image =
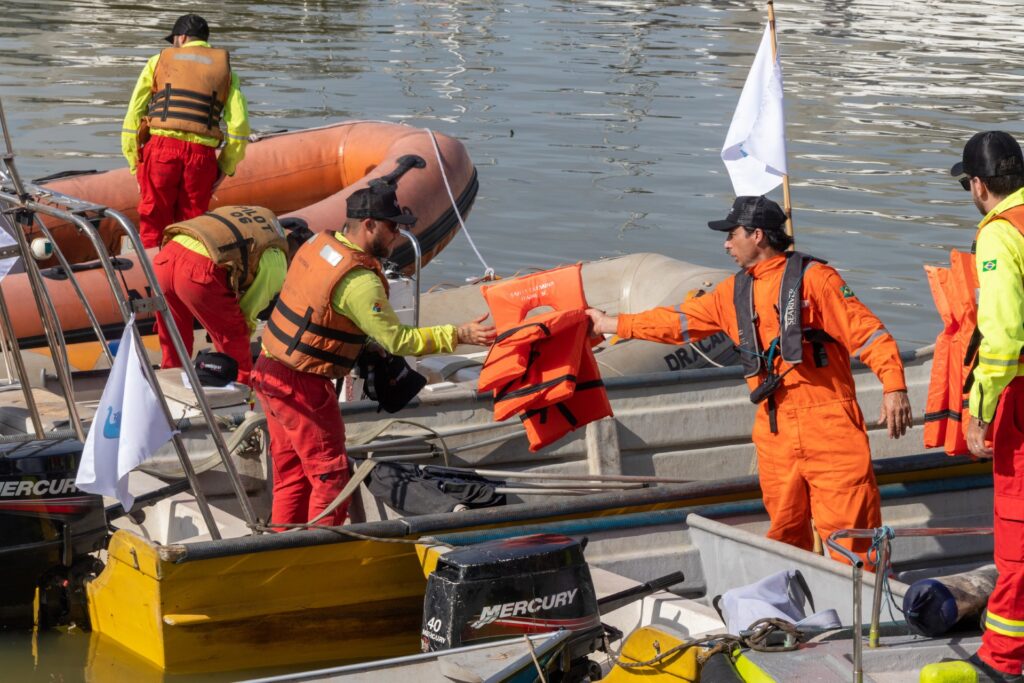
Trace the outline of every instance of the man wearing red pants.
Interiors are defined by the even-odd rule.
[[[486,316],[464,324],[414,328],[400,323],[387,298],[388,286],[378,259],[388,257],[399,240],[399,225],[411,225],[416,219],[401,209],[393,186],[385,185],[356,190],[347,200],[347,219],[341,233],[321,233],[297,251],[262,339],[264,353],[253,368],[253,387],[267,416],[273,471],[273,524],[307,523],[331,503],[349,480],[344,426],[333,382],[347,375],[369,337],[395,356],[452,352],[458,343],[489,344],[495,337],[494,327],[482,324]],[[319,522],[330,525],[342,524],[348,511],[345,503]]]
[[[911,414],[897,345],[880,321],[857,298],[835,270],[818,259],[787,250],[793,240],[782,230],[787,216],[777,204],[763,197],[738,197],[726,219],[708,223],[711,229],[729,233],[723,245],[742,270],[719,284],[711,294],[689,299],[677,306],[611,317],[589,308],[596,332],[676,344],[695,341],[723,330],[737,343],[753,401],[759,404],[752,437],[757,453],[760,484],[771,523],[767,536],[807,550],[813,547],[812,516],[822,538],[841,528],[873,528],[881,525],[879,492],[874,478],[864,419],[857,403],[849,358],[855,354],[879,376],[885,392],[880,422],[887,423],[890,437],[899,438],[910,424]],[[866,541],[851,547],[863,555],[867,549]]]
[[[187,220],[207,211],[214,191],[224,177],[234,175],[237,164],[242,160],[249,133],[247,106],[236,75],[231,70],[227,51],[213,48],[207,43],[209,28],[206,21],[197,14],[180,16],[166,40],[173,45],[149,59],[134,88],[122,128],[122,149],[132,173],[137,174],[140,196],[138,208],[140,237],[145,248],[160,246],[163,229],[171,223]],[[226,143],[219,159],[215,151],[226,138]],[[226,126],[226,136],[219,125],[222,119]]]
[[[987,607],[982,647],[969,661],[979,673],[979,680],[1024,681],[1021,673],[1024,660],[1024,430],[1024,234],[1024,158],[1017,140],[1005,132],[989,131],[973,135],[964,148],[961,162],[954,165],[950,171],[971,194],[975,206],[983,216],[976,239],[975,255],[980,291],[978,306],[978,330],[982,334],[969,402],[970,414],[966,440],[973,457],[993,460],[994,514],[994,557],[999,577]],[[990,432],[991,446],[984,441]]]
[[[190,357],[193,345],[193,322],[197,319],[206,330],[217,350],[232,357],[238,365],[238,381],[249,385],[252,366],[250,335],[255,328],[257,315],[267,308],[281,289],[287,269],[286,253],[292,240],[288,239],[274,214],[265,208],[248,206],[226,206],[189,220],[168,226],[164,234],[164,245],[153,261],[156,276]],[[180,367],[181,363],[162,316],[157,314],[157,331],[161,347],[163,368]]]

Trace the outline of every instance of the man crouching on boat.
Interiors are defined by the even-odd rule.
[[[306,228],[297,229],[287,236],[276,216],[268,209],[252,206],[225,206],[192,219],[168,226],[164,233],[161,251],[153,259],[154,271],[190,358],[193,350],[193,324],[197,319],[209,335],[216,350],[231,357],[238,364],[238,381],[248,385],[253,364],[249,339],[257,324],[257,316],[267,308],[281,289],[287,269],[287,259],[312,233]],[[181,363],[162,315],[157,313],[157,329],[162,355],[162,368],[181,367]]]
[[[808,550],[813,549],[812,517],[822,538],[842,528],[873,528],[881,525],[880,498],[873,472],[864,418],[857,403],[850,365],[851,354],[860,358],[882,381],[884,393],[880,422],[887,425],[890,438],[900,438],[911,424],[911,413],[898,346],[881,322],[860,302],[836,271],[822,261],[798,252],[785,252],[794,242],[785,232],[786,213],[774,202],[763,197],[737,197],[726,220],[708,222],[711,229],[728,233],[724,247],[742,269],[718,285],[708,296],[689,299],[680,305],[613,317],[595,309],[588,309],[596,332],[673,344],[696,341],[723,330],[737,344],[753,402],[759,403],[753,431],[764,503],[771,521],[768,537]],[[860,541],[852,548],[864,557],[869,541]]]
[[[393,186],[379,186],[357,190],[347,199],[347,219],[341,232],[322,232],[296,252],[262,340],[263,352],[253,371],[253,386],[266,414],[273,467],[273,524],[305,523],[327,507],[350,479],[345,447],[345,431],[333,381],[347,376],[368,337],[394,355],[421,355],[452,352],[458,343],[489,345],[495,337],[495,327],[483,324],[486,315],[465,324],[415,328],[400,323],[388,300],[388,286],[378,259],[388,257],[400,239],[399,225],[412,225],[416,218],[400,208]],[[341,525],[347,513],[347,501],[319,522],[328,525]]]

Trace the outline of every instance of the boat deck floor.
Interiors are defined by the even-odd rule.
[[[883,683],[905,683],[918,680],[921,668],[928,664],[953,659],[965,659],[977,651],[981,643],[980,635],[965,635],[961,637],[935,639],[906,635],[882,636],[879,648],[869,648],[865,637],[863,652],[864,682]],[[795,651],[779,653],[746,651],[745,656],[775,680],[823,683],[847,683],[854,679],[852,642],[846,638],[808,644]]]

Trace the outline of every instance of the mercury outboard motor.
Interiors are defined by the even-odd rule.
[[[82,581],[98,571],[99,563],[90,553],[103,547],[107,534],[102,496],[78,492],[74,482],[83,446],[75,440],[39,440],[0,445],[0,587],[0,628],[31,626],[34,618],[33,604],[37,588],[40,596],[40,625],[45,627],[71,621],[84,625],[87,619]]]
[[[588,659],[589,655],[622,636],[620,632],[601,623],[601,613],[611,611],[683,580],[683,574],[679,572],[598,600],[588,566],[583,555],[584,545],[568,537],[555,534],[538,534],[488,542],[454,549],[441,556],[434,571],[428,578],[420,643],[424,652],[440,651],[481,642],[563,630],[573,632],[560,645],[557,654],[541,659],[549,680],[566,683],[600,678],[600,666]],[[528,661],[527,668],[533,670],[534,664]]]

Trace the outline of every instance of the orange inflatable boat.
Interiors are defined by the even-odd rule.
[[[476,171],[463,145],[449,136],[392,122],[342,122],[310,130],[269,134],[249,144],[235,176],[227,178],[215,194],[210,207],[239,204],[263,205],[282,217],[303,219],[314,232],[339,229],[345,220],[345,199],[377,178],[396,178],[399,202],[419,218],[412,231],[421,245],[425,265],[449,243],[460,227],[458,215],[466,217],[475,199],[478,187]],[[73,225],[45,217],[46,224],[75,272],[109,338],[118,338],[121,321],[104,274],[89,243]],[[111,208],[137,222],[138,186],[126,168],[104,172],[66,175],[37,181],[42,187]],[[69,344],[96,338],[63,269],[52,259],[44,274]],[[25,348],[45,343],[40,321],[25,275],[10,275],[1,282],[20,344]],[[145,282],[133,256],[116,260],[122,285],[130,295],[145,296]],[[116,254],[120,249],[120,231],[107,219],[98,226],[109,251]],[[407,274],[414,269],[414,251],[406,241],[397,247],[392,258]],[[30,240],[40,232],[36,227],[27,231]]]

